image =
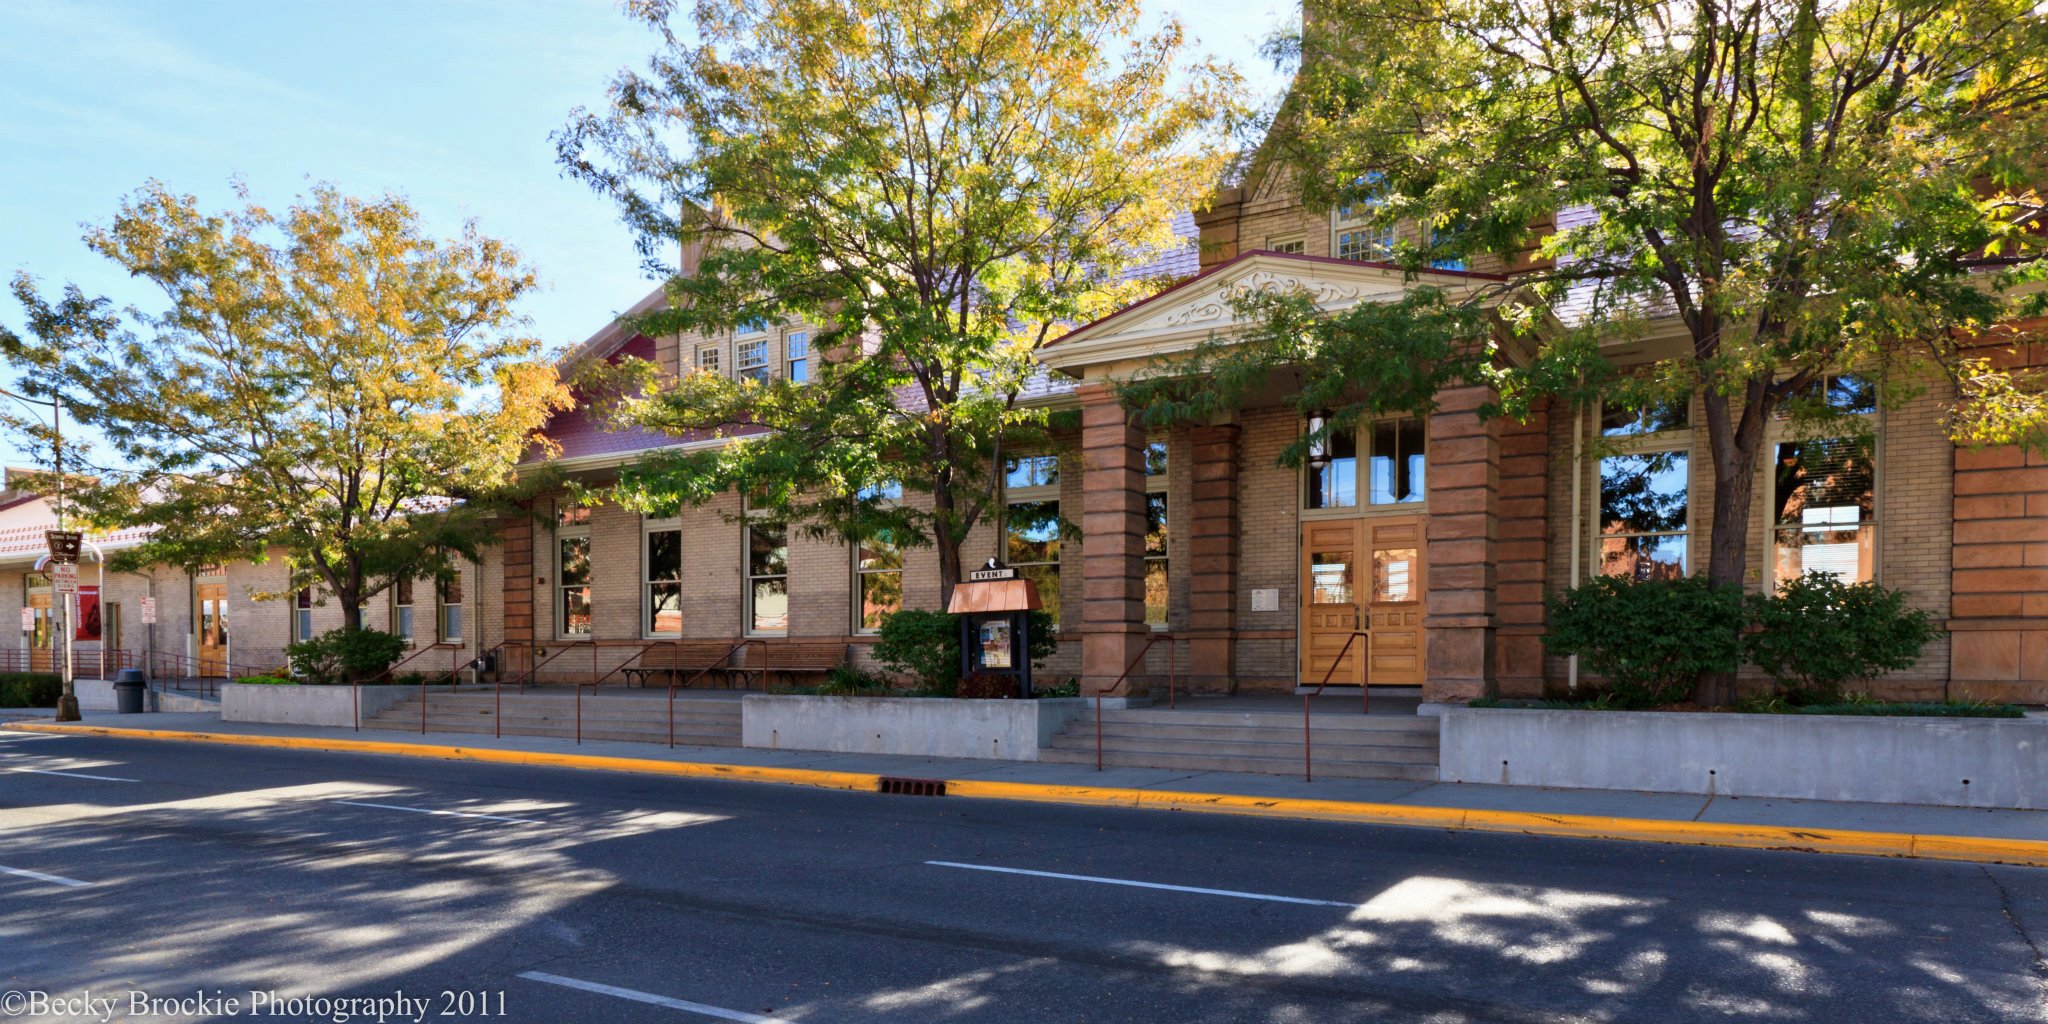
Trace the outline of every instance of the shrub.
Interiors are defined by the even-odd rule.
[[[911,677],[923,692],[951,696],[958,692],[960,663],[959,618],[947,612],[907,608],[891,614],[883,623],[871,654],[881,665]],[[1058,641],[1052,617],[1042,610],[1030,612],[1030,656],[1035,667],[1056,652]]]
[[[878,696],[890,694],[893,690],[889,680],[879,675],[865,671],[849,665],[838,665],[829,670],[824,681],[814,691],[822,695],[853,696]]]
[[[1914,665],[1924,645],[1938,634],[1929,614],[1909,606],[1903,591],[1888,590],[1874,582],[1844,583],[1836,575],[1814,571],[1784,582],[1776,594],[1750,597],[1750,619],[1759,627],[1744,639],[1750,660],[1772,677],[1788,701],[1795,704],[1841,703],[1845,685]]]
[[[1624,707],[1654,706],[1685,699],[1702,673],[1732,671],[1740,664],[1744,605],[1739,589],[1715,586],[1702,577],[1641,581],[1601,575],[1550,600],[1551,631],[1543,638],[1546,649],[1555,655],[1578,655],[1588,670],[1604,679],[1615,704]]]
[[[51,673],[0,673],[0,707],[29,708],[54,707],[62,693],[61,676]]]
[[[251,685],[296,685],[293,680],[269,675],[260,675],[258,676],[250,676],[238,677],[233,681],[238,684]]]
[[[353,632],[337,629],[287,647],[286,652],[298,674],[304,676],[307,682],[318,685],[344,684],[352,680],[365,680],[390,668],[403,653],[407,642],[403,637],[375,630],[364,629]]]

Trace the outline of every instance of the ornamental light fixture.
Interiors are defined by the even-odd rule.
[[[1309,465],[1315,470],[1320,471],[1326,468],[1330,462],[1328,440],[1323,434],[1331,415],[1327,409],[1318,409],[1308,414],[1307,427],[1310,436]]]

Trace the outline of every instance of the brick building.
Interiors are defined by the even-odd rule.
[[[1025,400],[1078,413],[1079,427],[1054,450],[1022,454],[1008,468],[1002,515],[968,539],[968,560],[1000,555],[1038,580],[1061,625],[1061,649],[1043,674],[1102,689],[1142,656],[1140,690],[1175,669],[1200,690],[1289,691],[1304,683],[1412,687],[1429,700],[1536,694],[1572,686],[1571,666],[1543,653],[1544,598],[1595,573],[1674,574],[1704,565],[1712,482],[1694,408],[1642,410],[1548,407],[1521,422],[1479,417],[1488,394],[1474,387],[1443,394],[1432,416],[1354,424],[1307,468],[1283,468],[1277,456],[1305,427],[1277,393],[1220,421],[1147,436],[1113,402],[1112,384],[1154,360],[1236,330],[1229,298],[1239,288],[1305,287],[1327,309],[1394,299],[1423,281],[1454,292],[1496,282],[1524,268],[1514,256],[1407,276],[1381,261],[1389,240],[1329,210],[1311,209],[1274,180],[1221,192],[1211,209],[1181,225],[1188,245],[1149,270],[1181,282],[1064,337],[1040,354],[1047,371]],[[605,678],[648,646],[678,639],[839,641],[861,658],[881,614],[939,601],[933,551],[815,540],[750,516],[732,495],[664,521],[608,505],[542,500],[448,596],[425,584],[373,601],[365,621],[389,628],[408,621],[424,667],[496,651],[508,668],[545,678]],[[1902,589],[1946,627],[1915,667],[1880,681],[1881,694],[2048,702],[2048,462],[2013,449],[1957,450],[1944,434],[1947,383],[1931,380],[1902,408],[1878,409],[1867,380],[1848,374],[1829,380],[1827,396],[1870,422],[1870,441],[1774,436],[1752,514],[1750,587],[1816,567]],[[198,574],[169,570],[107,578],[104,646],[272,669],[290,638],[340,622],[319,594],[256,601],[282,584],[276,562]],[[808,376],[814,331],[798,323],[716,335],[645,338],[614,322],[590,338],[571,358],[646,357],[667,373]],[[573,410],[548,425],[562,474],[596,486],[650,452],[727,443],[609,428],[588,410]],[[0,496],[0,585],[31,615],[21,658],[48,651],[55,633],[39,624],[50,595],[34,564],[47,511],[32,495]],[[2024,341],[1993,352],[2010,363],[2048,365],[2048,344]],[[1674,337],[1651,334],[1614,358],[1649,359]],[[153,587],[160,622],[146,635],[134,607]]]

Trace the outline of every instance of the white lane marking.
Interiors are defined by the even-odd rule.
[[[44,741],[63,740],[73,738],[61,735],[37,734],[9,731],[0,734],[0,741]]]
[[[29,870],[0,866],[0,873],[48,882],[69,887],[82,887],[91,885],[92,883]]]
[[[1338,907],[1356,909],[1360,904],[1347,902],[1274,895],[1232,890],[1185,886],[1132,880],[1025,869],[944,861],[925,861],[927,865],[1131,887],[1302,905]]]
[[[131,778],[113,777],[82,773],[55,770],[12,767],[5,767],[0,769],[9,772],[41,774],[93,780],[135,783],[139,781]]]
[[[754,1024],[796,1024],[785,1019],[766,1016],[667,997],[651,993],[535,971],[519,973],[520,978],[674,1009],[719,1019]]]
[[[449,816],[484,819],[524,824],[547,825],[545,821],[487,814],[446,810],[417,808],[386,804],[343,800],[334,800],[329,802],[359,807],[372,808],[441,816]]]

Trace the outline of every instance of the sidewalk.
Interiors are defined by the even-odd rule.
[[[1116,768],[1099,771],[1082,765],[714,747],[667,747],[642,743],[418,733],[221,722],[217,713],[85,714],[82,724],[61,725],[12,709],[0,711],[0,728],[91,733],[591,769],[645,772],[874,791],[883,777],[944,781],[947,796],[1139,807],[1596,838],[2048,865],[2048,811],[1996,810],[1596,790],[1342,779],[1314,781],[1255,774]]]

